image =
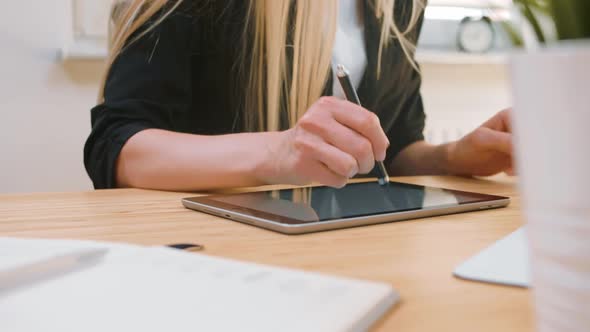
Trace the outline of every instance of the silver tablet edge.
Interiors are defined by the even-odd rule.
[[[333,220],[309,223],[298,225],[283,224],[271,220],[244,214],[239,212],[207,205],[191,201],[185,198],[181,201],[186,208],[255,226],[291,235],[302,234],[330,230],[385,223],[444,215],[506,207],[510,204],[510,198],[504,198],[495,200],[442,207],[434,207],[411,211],[398,212],[378,215]]]

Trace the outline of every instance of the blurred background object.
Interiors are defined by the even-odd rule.
[[[72,191],[92,188],[82,164],[82,147],[90,128],[89,111],[96,99],[99,78],[103,67],[100,61],[63,61],[59,52],[73,34],[73,9],[71,0],[20,0],[5,2],[0,13],[0,41],[2,48],[0,55],[0,110],[2,117],[0,124],[0,192],[61,191]],[[91,0],[98,3],[102,0]]]
[[[512,88],[515,107],[513,114],[513,127],[515,131],[516,160],[519,172],[529,249],[531,253],[532,279],[536,313],[536,324],[538,331],[587,331],[590,326],[590,287],[590,210],[587,198],[590,194],[590,155],[588,151],[590,112],[590,96],[586,91],[590,83],[590,0],[515,0],[539,46],[514,54],[510,61]]]
[[[496,54],[507,50],[513,46],[510,36],[504,28],[504,24],[510,21],[511,17],[510,2],[504,1],[439,1],[430,1],[425,13],[425,20],[419,45],[423,53],[438,51],[452,54],[460,52],[486,54]]]
[[[21,0],[8,2],[0,15],[0,42],[3,46],[0,64],[0,107],[2,114],[0,125],[0,150],[2,154],[0,178],[0,192],[63,191],[88,190],[92,188],[82,163],[82,148],[90,129],[89,111],[95,104],[107,46],[108,17],[111,0]],[[426,136],[430,142],[440,143],[460,138],[498,110],[510,106],[504,54],[510,43],[506,33],[499,28],[505,20],[511,19],[511,0],[430,0],[417,57],[422,66],[424,99],[428,117]]]
[[[428,141],[432,143],[442,143],[457,139],[466,134],[487,118],[496,112],[510,106],[510,100],[507,92],[506,59],[506,52],[519,42],[512,35],[512,0],[430,0],[425,12],[425,20],[417,52],[417,58],[422,67],[424,83],[422,89],[428,118],[425,134]]]

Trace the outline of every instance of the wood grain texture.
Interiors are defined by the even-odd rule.
[[[509,196],[513,202],[508,208],[341,230],[306,235],[288,236],[184,209],[179,199],[195,194],[163,192],[131,189],[98,191],[79,193],[59,193],[12,195],[0,195],[0,236],[86,239],[152,245],[191,242],[205,245],[205,254],[389,283],[402,293],[402,302],[378,324],[375,331],[532,331],[532,318],[527,290],[464,281],[452,277],[452,270],[463,261],[521,226],[520,202],[514,180],[504,177],[489,179],[473,179],[450,177],[411,177],[393,179],[397,181]]]

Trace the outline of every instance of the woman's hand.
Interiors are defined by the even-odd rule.
[[[466,175],[485,176],[493,175],[502,172],[513,174],[513,154],[512,135],[510,114],[511,110],[504,110],[497,114],[478,128],[458,141],[449,144],[448,149],[448,160],[450,173]]]
[[[266,165],[261,168],[260,176],[266,183],[286,183],[302,185],[312,182],[317,182],[334,187],[343,187],[349,179],[359,173],[364,174],[368,173],[374,168],[375,160],[384,161],[389,142],[380,125],[378,117],[373,113],[352,103],[332,97],[323,97],[313,105],[292,129],[279,133],[276,141],[267,143],[268,151]]]

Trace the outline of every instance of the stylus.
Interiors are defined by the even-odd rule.
[[[352,102],[360,106],[361,106],[360,100],[355,89],[354,88],[347,70],[342,64],[337,64],[337,76],[341,86],[348,101]],[[390,182],[390,179],[384,164],[382,161],[376,161],[376,168],[378,177],[378,181],[380,185],[384,185]]]
[[[84,249],[54,256],[41,260],[23,265],[16,268],[0,271],[0,292],[6,289],[46,280],[71,272],[80,270],[84,268],[92,266],[108,253],[108,249],[97,248],[99,249]]]

